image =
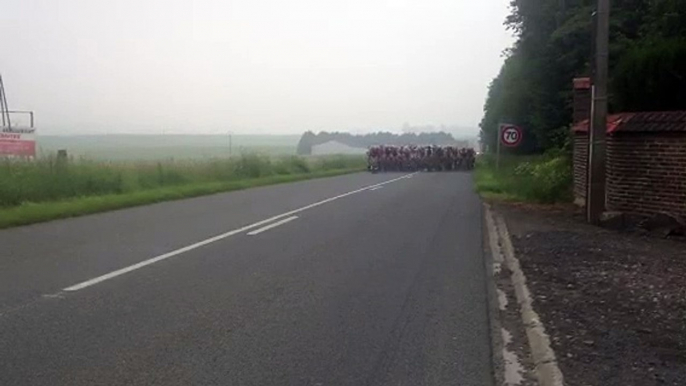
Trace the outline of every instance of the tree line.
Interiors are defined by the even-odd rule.
[[[597,0],[511,0],[511,14],[506,18],[505,26],[515,34],[516,43],[504,52],[506,59],[497,77],[491,82],[484,108],[485,113],[480,125],[482,141],[491,148],[495,147],[497,128],[500,122],[518,124],[525,132],[525,143],[519,149],[523,152],[538,152],[563,146],[567,143],[572,116],[572,78],[592,75],[594,22],[593,17]],[[636,111],[686,110],[686,0],[612,0],[610,43],[610,112]]]

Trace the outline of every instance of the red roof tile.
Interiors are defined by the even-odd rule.
[[[615,114],[608,116],[607,125],[607,133],[622,132],[686,132],[686,111],[671,111],[667,112],[653,112],[623,113]],[[575,132],[588,132],[589,128],[589,120],[585,120],[573,126],[572,130]]]
[[[573,81],[574,89],[590,89],[591,87],[591,79],[588,77],[584,77],[582,78],[577,78],[573,79]]]

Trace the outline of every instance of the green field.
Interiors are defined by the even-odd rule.
[[[364,157],[352,156],[299,157],[295,156],[267,156],[254,153],[246,153],[229,158],[200,159],[170,159],[163,161],[138,160],[116,161],[91,160],[70,158],[60,159],[53,155],[42,157],[32,161],[0,160],[0,228],[126,207],[264,185],[335,175],[364,170],[366,163]]]
[[[296,135],[231,135],[231,148],[229,147],[229,135],[151,135],[114,134],[110,135],[39,136],[37,138],[39,156],[46,156],[53,154],[62,149],[66,149],[70,156],[92,160],[158,160],[181,159],[207,159],[240,154],[246,152],[267,155],[294,155],[300,136]]]

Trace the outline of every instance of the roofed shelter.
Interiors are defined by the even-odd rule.
[[[627,112],[608,116],[606,146],[607,157],[606,172],[606,210],[643,215],[666,213],[686,218],[686,111],[668,111],[666,112]],[[585,87],[591,83],[575,80],[575,121],[573,126],[574,178],[575,203],[584,204],[586,195],[587,174],[588,137],[590,110],[578,111],[577,106],[590,106],[590,95]],[[587,95],[588,103],[584,101]]]

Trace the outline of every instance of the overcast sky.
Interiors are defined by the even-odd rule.
[[[508,0],[4,0],[0,4],[0,67],[11,108],[35,110],[38,129],[42,134],[123,132],[157,133],[162,132],[213,133],[231,130],[237,133],[300,133],[305,130],[350,130],[399,129],[406,121],[413,125],[442,124],[476,128],[481,118],[488,83],[496,75],[503,60],[501,53],[513,40],[503,26]]]

